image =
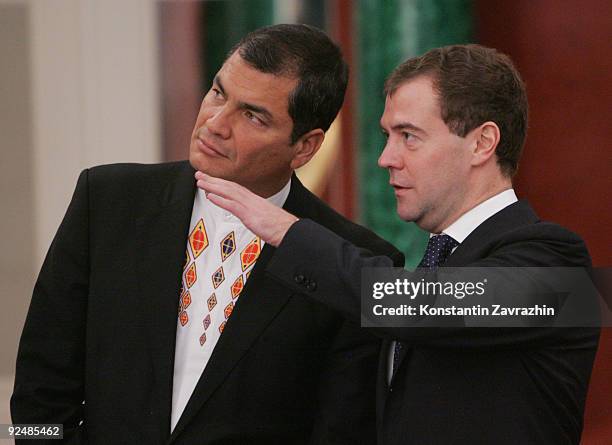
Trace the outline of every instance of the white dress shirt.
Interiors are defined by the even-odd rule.
[[[225,323],[239,297],[233,290],[233,284],[239,279],[245,284],[256,262],[250,263],[245,267],[240,254],[255,238],[263,250],[263,243],[233,215],[209,201],[204,191],[198,189],[195,197],[190,224],[190,235],[201,220],[204,226],[207,242],[206,247],[197,256],[187,241],[186,262],[183,273],[183,292],[179,302],[180,306],[177,323],[171,415],[171,432],[175,428],[212,354],[216,344],[222,333]],[[278,192],[266,200],[280,207],[284,205],[290,190],[291,180]],[[234,247],[230,254],[222,253],[222,244],[229,234],[232,238],[231,243]],[[212,276],[222,267],[223,280],[218,279],[214,284]],[[195,271],[187,282],[187,272],[190,268],[190,264],[195,264]],[[182,296],[188,291],[190,295],[183,300]]]
[[[516,195],[513,189],[508,189],[484,201],[468,211],[461,216],[454,222],[441,232],[453,238],[460,244],[479,226],[486,220],[508,206],[514,203],[518,200]],[[392,341],[388,358],[388,369],[387,382],[390,383],[393,373],[393,360],[396,341]],[[436,234],[430,234],[431,237]],[[456,246],[451,253],[455,251]]]

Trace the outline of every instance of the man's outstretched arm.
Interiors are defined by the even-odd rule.
[[[269,209],[247,190],[236,184],[218,178],[198,177],[198,185],[208,191],[211,199],[243,220],[250,229],[264,239],[268,238],[277,248],[266,268],[270,276],[302,294],[343,314],[344,318],[359,324],[362,318],[361,307],[361,273],[364,268],[393,267],[393,262],[385,256],[377,256],[348,242],[315,222],[305,219],[298,222],[296,218],[281,209]],[[518,344],[534,344],[548,341],[559,334],[558,329],[550,328],[498,328],[466,327],[458,321],[454,324],[441,328],[434,317],[414,318],[411,324],[404,327],[396,327],[381,325],[369,328],[371,332],[386,338],[399,340],[410,344],[425,343],[446,347],[491,348],[505,348]],[[516,240],[499,248],[488,257],[469,265],[471,267],[496,267],[537,266],[542,264],[561,266],[583,266],[589,258],[583,245],[563,231],[552,235],[549,240],[526,229]],[[574,252],[575,262],[568,262],[554,249],[560,243]],[[418,282],[412,272],[398,270],[398,277]],[[523,288],[515,290],[520,295],[528,295],[533,290],[525,280]],[[527,262],[526,258],[534,258],[533,264]]]

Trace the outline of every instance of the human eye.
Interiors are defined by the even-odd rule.
[[[244,116],[249,120],[255,124],[259,126],[264,126],[266,125],[264,121],[257,115],[251,111],[249,110],[245,110],[244,112]]]
[[[401,134],[404,141],[407,142],[411,143],[416,141],[417,137],[413,134],[409,132],[403,130]]]
[[[213,85],[207,93],[206,92],[205,100],[211,102],[219,102],[223,100],[224,100],[224,96],[221,90],[217,87]]]

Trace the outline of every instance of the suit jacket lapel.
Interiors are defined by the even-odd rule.
[[[486,220],[472,232],[469,235],[448,258],[442,267],[453,267],[464,266],[470,263],[486,256],[491,249],[495,247],[495,241],[499,236],[516,228],[528,224],[532,224],[540,220],[526,200],[520,200],[503,209]]]
[[[158,196],[145,196],[144,199],[157,199],[150,213],[139,218],[136,222],[140,236],[136,278],[143,298],[147,305],[144,309],[148,312],[148,328],[149,348],[155,381],[154,390],[154,404],[162,436],[166,439],[170,434],[170,418],[173,366],[179,293],[182,270],[185,260],[186,243],[195,193],[194,171],[186,162],[175,176],[168,178],[167,184]]]
[[[263,249],[230,317],[214,349],[211,357],[199,380],[189,401],[170,438],[171,443],[190,422],[253,344],[290,299],[293,294],[266,276],[265,271],[267,264],[274,252],[275,248],[266,244]],[[304,189],[295,175],[292,179],[291,190],[283,207],[292,213],[304,216]],[[174,314],[174,328],[176,328],[176,314]]]

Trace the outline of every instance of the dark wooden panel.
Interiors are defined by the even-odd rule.
[[[162,92],[162,152],[165,160],[179,160],[188,158],[190,137],[204,92],[201,81],[202,70],[201,53],[201,2],[167,2],[158,3],[160,49],[160,77]]]
[[[483,44],[497,48],[512,56],[527,84],[531,112],[528,139],[516,183],[519,194],[528,198],[542,217],[565,225],[578,233],[586,240],[596,266],[612,265],[612,150],[609,143],[612,138],[612,62],[609,49],[612,41],[612,2],[601,0],[513,0],[480,0],[476,2],[478,39]],[[606,330],[603,335],[592,379],[587,407],[583,444],[602,444],[612,442],[612,331]]]

